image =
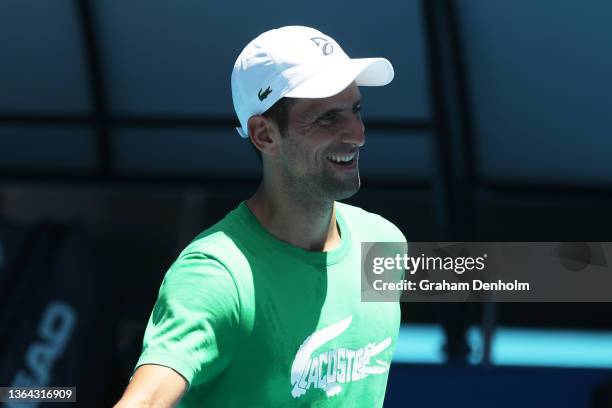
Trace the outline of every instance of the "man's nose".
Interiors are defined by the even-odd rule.
[[[358,147],[362,147],[365,143],[365,127],[363,122],[360,116],[353,116],[350,123],[347,127],[346,132],[344,132],[344,136],[343,141],[346,143],[352,144]]]

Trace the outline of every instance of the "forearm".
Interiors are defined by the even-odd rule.
[[[113,408],[171,408],[177,406],[187,388],[187,382],[178,374],[174,371],[166,367],[153,365],[147,365],[139,367],[129,384],[121,399]]]

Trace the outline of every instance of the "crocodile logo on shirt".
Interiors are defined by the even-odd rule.
[[[392,338],[388,337],[378,343],[370,343],[357,349],[346,348],[342,347],[328,350],[313,356],[315,351],[340,335],[351,325],[353,315],[346,318],[328,327],[319,330],[307,337],[298,350],[292,364],[290,381],[293,387],[291,393],[294,398],[299,398],[312,388],[325,390],[327,397],[336,395],[342,391],[342,384],[361,380],[370,375],[384,374],[388,371],[389,362],[378,359],[377,355],[389,347]]]

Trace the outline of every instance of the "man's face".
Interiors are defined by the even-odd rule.
[[[360,182],[358,167],[359,148],[365,144],[364,126],[361,117],[361,94],[354,83],[342,92],[332,97],[321,99],[300,99],[290,109],[286,135],[280,141],[280,157],[281,170],[294,189],[313,197],[329,200],[341,200],[352,196],[359,190]]]

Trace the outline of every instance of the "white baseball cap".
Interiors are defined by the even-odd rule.
[[[350,59],[331,37],[312,28],[301,26],[287,26],[265,32],[249,43],[238,56],[232,72],[231,81],[233,104],[241,125],[237,130],[241,137],[248,138],[248,119],[252,116],[262,114],[283,97],[302,98],[325,98],[338,94],[355,81],[358,86],[382,86],[391,82],[394,76],[394,71],[390,62],[383,58],[370,58]]]

